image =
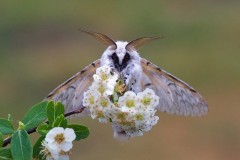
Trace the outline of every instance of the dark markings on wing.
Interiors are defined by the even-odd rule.
[[[158,95],[160,99],[159,105],[157,108],[158,110],[172,114],[175,114],[187,116],[189,115],[194,116],[198,116],[206,114],[208,110],[208,107],[206,102],[202,96],[194,89],[186,83],[167,72],[155,65],[145,59],[141,59],[142,69],[143,67],[142,84],[143,88],[151,88],[155,90],[155,91]],[[152,85],[147,85],[150,84]]]
[[[151,83],[147,83],[146,82],[145,87],[153,85]]]
[[[68,112],[69,112],[75,109],[76,108],[82,107],[82,105],[83,93],[88,89],[91,84],[93,80],[93,74],[95,74],[97,68],[100,67],[100,60],[97,60],[85,68],[63,83],[51,92],[45,99],[47,101],[51,100],[58,101],[62,102],[65,106],[65,111]]]

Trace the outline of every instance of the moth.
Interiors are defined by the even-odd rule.
[[[145,59],[139,56],[138,49],[145,44],[154,40],[161,38],[162,37],[142,37],[129,42],[121,41],[115,41],[103,34],[95,32],[82,31],[92,36],[107,46],[107,49],[103,53],[100,59],[98,59],[66,81],[55,89],[47,96],[45,100],[53,100],[62,102],[66,108],[66,113],[78,108],[84,107],[82,105],[83,94],[90,86],[93,80],[93,76],[95,73],[97,68],[103,65],[109,65],[124,81],[128,90],[131,90],[137,93],[147,88],[153,89],[159,97],[159,104],[156,109],[163,112],[185,116],[198,116],[205,115],[208,110],[208,105],[204,99],[196,90],[186,83]],[[80,114],[90,114],[85,108],[83,113]]]

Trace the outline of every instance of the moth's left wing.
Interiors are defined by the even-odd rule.
[[[88,89],[91,84],[93,80],[93,75],[95,74],[96,70],[100,65],[100,60],[97,60],[91,64],[83,69],[83,70],[79,72],[69,79],[52,91],[45,99],[45,101],[53,100],[57,102],[59,101],[63,103],[65,106],[65,112],[69,112],[74,110],[74,109],[83,107],[82,105],[83,93]],[[86,109],[85,112],[87,112]]]
[[[159,106],[157,108],[158,110],[172,114],[187,116],[191,115],[192,116],[200,116],[206,114],[208,110],[208,107],[206,102],[204,99],[197,91],[187,84],[174,76],[148,61],[145,59],[141,59],[141,63],[143,71],[142,78],[142,84],[143,88],[152,88],[160,98],[159,102]]]

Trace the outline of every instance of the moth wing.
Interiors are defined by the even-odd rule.
[[[82,104],[83,94],[88,89],[91,84],[93,80],[93,75],[95,74],[96,70],[100,65],[100,60],[97,60],[91,64],[83,69],[83,70],[79,72],[63,83],[51,92],[45,99],[45,101],[53,100],[57,102],[59,101],[64,104],[65,108],[65,112],[70,112],[77,108],[83,108]],[[89,112],[85,109],[82,113],[81,115],[87,114]]]
[[[202,96],[194,89],[190,86],[184,82],[167,72],[155,65],[145,59],[141,59],[141,63],[143,71],[142,78],[142,83],[143,89],[148,88],[152,88],[156,93],[159,97],[159,104],[157,108],[159,110],[163,112],[166,112],[170,114],[174,114],[186,116],[199,116],[204,115],[208,112],[208,107],[206,102]]]

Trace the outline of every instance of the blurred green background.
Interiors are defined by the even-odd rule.
[[[240,104],[239,100],[240,96],[240,1],[234,0],[201,0],[138,1],[134,0],[108,1],[20,1],[14,1],[0,1],[0,117],[6,117],[8,113],[12,114],[15,121],[21,120],[21,118],[30,106],[41,101],[51,90],[100,56],[105,48],[87,35],[76,30],[81,27],[85,29],[104,33],[116,40],[131,40],[143,36],[164,35],[166,38],[150,44],[139,51],[141,56],[151,61],[190,84],[200,92],[206,99],[209,105],[209,113],[206,117],[196,118],[175,116],[159,113],[160,119],[157,126],[142,137],[132,139],[129,143],[119,143],[112,138],[111,124],[103,125],[89,118],[70,120],[87,125],[91,128],[91,134],[89,138],[75,144],[72,152],[71,159],[99,160],[108,159],[120,160],[125,159],[137,160],[154,159],[181,160],[211,160],[240,159]]]

